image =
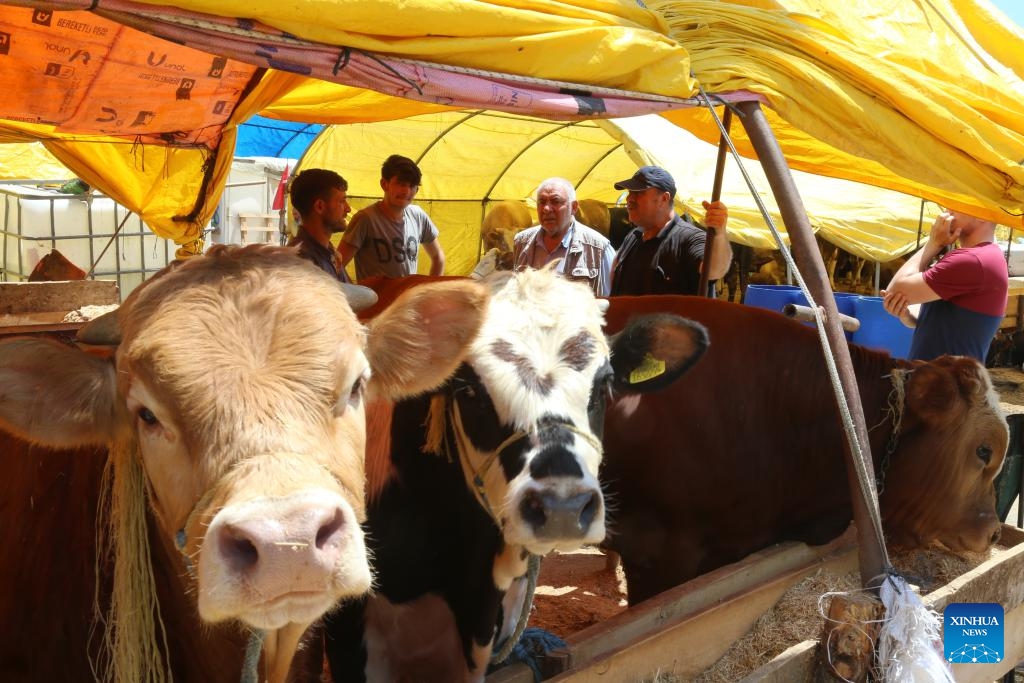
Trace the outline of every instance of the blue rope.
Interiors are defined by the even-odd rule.
[[[509,665],[519,662],[526,664],[533,672],[535,683],[539,683],[543,680],[540,665],[546,654],[552,651],[567,648],[566,642],[556,635],[537,627],[528,627],[523,632],[519,640],[513,648],[511,653],[502,665]]]

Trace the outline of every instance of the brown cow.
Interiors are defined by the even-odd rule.
[[[705,324],[713,344],[683,381],[661,392],[622,398],[607,408],[602,477],[614,506],[609,526],[610,545],[622,555],[631,604],[783,539],[820,544],[840,534],[852,517],[842,450],[844,441],[816,332],[773,312],[698,297],[614,297],[606,319],[612,333],[634,316],[664,310]],[[977,361],[948,356],[932,362],[906,362],[866,348],[850,347],[882,491],[880,502],[885,533],[890,542],[915,549],[937,540],[954,550],[983,550],[996,540],[999,530],[993,482],[1004,461],[1009,433],[985,369]]]
[[[578,203],[579,207],[577,217],[579,221],[597,231],[605,237],[609,237],[610,225],[610,215],[608,205],[599,200],[593,199],[580,199]]]
[[[371,581],[360,523],[364,515],[365,393],[393,399],[428,390],[443,381],[455,368],[481,324],[487,290],[466,280],[411,291],[365,328],[355,318],[336,282],[288,249],[256,246],[242,249],[222,247],[163,272],[134,291],[119,310],[120,344],[113,359],[100,358],[50,340],[25,338],[0,341],[0,427],[31,443],[54,448],[108,445],[109,525],[98,529],[114,556],[110,608],[100,626],[107,651],[98,653],[101,674],[119,681],[163,680],[169,673],[180,680],[239,680],[244,639],[249,631],[264,634],[261,680],[284,681],[305,628],[341,599],[365,593]],[[93,676],[83,665],[86,642],[59,641],[69,652],[37,650],[48,636],[7,629],[0,664],[29,680],[85,680]],[[9,591],[33,591],[29,585],[3,585],[5,606],[18,603]],[[38,551],[32,546],[18,548],[20,564],[31,565]],[[90,566],[93,558],[74,559],[87,548],[71,547],[68,559]],[[51,626],[84,615],[50,614]],[[4,524],[33,524],[34,505],[27,506],[28,517]],[[75,504],[89,515],[97,508],[93,499]],[[29,466],[46,455],[28,448]],[[29,661],[15,649],[19,643],[37,658]],[[62,542],[57,535],[38,539],[45,546]],[[109,583],[100,575],[98,595],[105,596]],[[105,569],[104,554],[94,560]]]

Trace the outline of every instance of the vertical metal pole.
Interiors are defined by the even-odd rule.
[[[759,104],[755,101],[737,104],[743,125],[757,154],[777,202],[791,241],[794,257],[816,302],[826,310],[825,327],[843,390],[869,472],[873,472],[869,439],[849,349],[840,323],[833,293],[804,207],[780,147]],[[866,586],[885,572],[888,562],[884,541],[877,533],[869,515],[868,502],[861,493],[853,459],[857,455],[847,446],[844,455],[859,546],[859,561],[862,585]],[[867,483],[873,499],[878,500],[872,476]]]
[[[925,201],[923,198],[921,200],[919,218],[919,223],[917,233],[916,248],[919,249],[922,235],[923,227],[923,220]]]
[[[697,292],[697,296],[707,296],[713,298],[713,294],[709,292],[708,285],[709,280],[707,270],[714,251],[714,240],[717,230],[707,225],[707,232],[701,270]],[[728,149],[726,136],[724,133],[720,138],[711,198],[712,202],[718,201],[721,196],[724,172]],[[731,127],[732,111],[726,106],[722,121],[723,127],[727,134]]]

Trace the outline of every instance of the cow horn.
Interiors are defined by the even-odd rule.
[[[370,307],[377,303],[378,299],[376,292],[368,287],[364,286],[347,283],[341,283],[341,288],[345,295],[352,310],[357,313]]]
[[[121,331],[117,314],[117,308],[90,321],[80,328],[76,335],[77,341],[87,344],[101,346],[117,346],[121,341]]]

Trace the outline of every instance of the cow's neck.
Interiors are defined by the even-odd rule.
[[[868,431],[873,467],[877,477],[883,475],[898,444],[900,423],[905,401],[901,388],[905,373],[911,366],[908,362],[891,358],[886,354],[862,348],[851,348],[851,352],[863,356],[854,360],[862,406],[876,406],[874,413],[865,413],[865,420]]]
[[[389,479],[369,504],[367,543],[376,560],[378,593],[392,603],[401,604],[429,594],[439,595],[451,609],[461,642],[463,656],[471,670],[478,669],[481,643],[490,648],[503,594],[495,582],[497,558],[501,558],[502,576],[513,570],[520,550],[505,548],[499,528],[467,487],[457,453],[423,453],[424,434],[421,427],[427,422],[431,399],[426,397],[399,402],[395,407],[391,431],[393,468],[401,475]],[[447,433],[444,440],[452,443],[453,434]],[[397,519],[403,519],[403,525],[394,524]]]

